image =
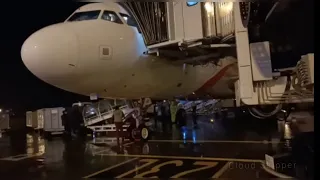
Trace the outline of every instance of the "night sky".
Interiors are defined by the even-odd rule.
[[[48,25],[64,21],[71,13],[84,3],[73,2],[69,0],[60,0],[48,1],[44,0],[20,1],[11,1],[3,1],[1,5],[1,37],[0,76],[1,80],[0,103],[0,108],[11,108],[15,111],[23,114],[27,110],[33,110],[46,107],[68,106],[77,101],[89,101],[88,97],[73,94],[53,87],[45,83],[38,79],[30,72],[25,67],[20,56],[20,49],[25,39],[34,32]],[[293,4],[292,13],[278,16],[274,18],[280,19],[277,23],[271,24],[269,30],[280,34],[272,37],[276,40],[285,37],[295,46],[295,50],[298,54],[310,52],[313,52],[313,43],[314,39],[313,20],[314,22],[313,13],[313,0],[302,0],[303,4]]]

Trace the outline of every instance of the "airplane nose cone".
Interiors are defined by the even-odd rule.
[[[76,66],[78,52],[77,41],[76,35],[70,31],[62,25],[53,25],[42,29],[32,34],[23,44],[21,50],[21,57],[26,67],[35,75],[39,78],[45,81],[52,81],[56,79],[66,78],[71,75]]]

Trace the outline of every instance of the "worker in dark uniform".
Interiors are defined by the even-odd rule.
[[[196,109],[197,111],[197,106],[195,102],[193,102],[192,107],[192,116],[194,128],[198,127],[197,126],[197,114]]]
[[[80,128],[80,126],[83,121],[81,112],[79,110],[79,106],[76,105],[72,107],[71,112],[71,116],[68,116],[72,118],[70,119],[71,123],[71,134],[74,138],[75,137],[78,135]]]
[[[154,126],[156,132],[157,130],[158,122],[162,122],[162,118],[161,120],[162,116],[161,107],[161,103],[157,102],[159,103],[156,103],[155,108],[156,116],[155,117],[155,121]]]
[[[167,131],[171,131],[172,127],[172,122],[171,118],[170,105],[168,101],[164,103],[165,111],[165,120]]]
[[[64,131],[65,135],[69,136],[71,132],[70,125],[70,121],[68,117],[68,112],[66,108],[63,112],[62,116],[61,117],[62,123],[64,127]]]
[[[165,112],[167,113],[165,113],[168,124],[172,124],[171,115],[170,103],[167,101],[165,104]]]
[[[180,103],[177,108],[178,108],[177,112],[176,113],[176,117],[175,117],[178,127],[180,128],[186,125],[186,121],[187,115],[186,111]]]
[[[161,116],[160,120],[161,118],[162,128],[162,132],[167,132],[167,124],[166,113],[166,109],[164,104],[163,102],[160,106]]]

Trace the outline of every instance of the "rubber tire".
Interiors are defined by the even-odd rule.
[[[44,138],[50,141],[51,139],[52,141],[52,136],[51,132],[46,132],[45,130],[44,134]]]
[[[141,137],[141,141],[145,142],[149,140],[150,136],[150,130],[146,127],[142,127],[140,133]],[[143,136],[143,132],[144,128],[147,132],[147,136],[145,139]]]
[[[134,128],[133,129],[130,125],[127,129],[127,137],[128,137],[130,141],[134,141],[135,140],[132,133]]]
[[[134,138],[133,131],[134,130],[133,128],[130,132],[130,136],[129,137],[130,141],[134,142],[135,140],[135,136]]]

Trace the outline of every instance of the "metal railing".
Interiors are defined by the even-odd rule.
[[[121,102],[120,102],[117,100],[112,100],[107,99],[94,103],[90,105],[86,105],[83,109],[82,116],[83,114],[84,123],[87,124],[89,124],[87,123],[94,120],[103,121],[101,120],[106,120],[104,117],[111,114],[114,110],[113,107],[117,105],[120,105],[120,109],[123,110],[129,108],[130,108],[130,106],[125,100],[121,100]]]
[[[166,2],[137,2],[132,1],[128,2],[122,2],[120,3],[123,7],[129,11],[136,20],[139,27],[143,35],[145,42],[147,46],[150,45],[160,43],[168,40],[169,39],[168,35],[167,22]]]

